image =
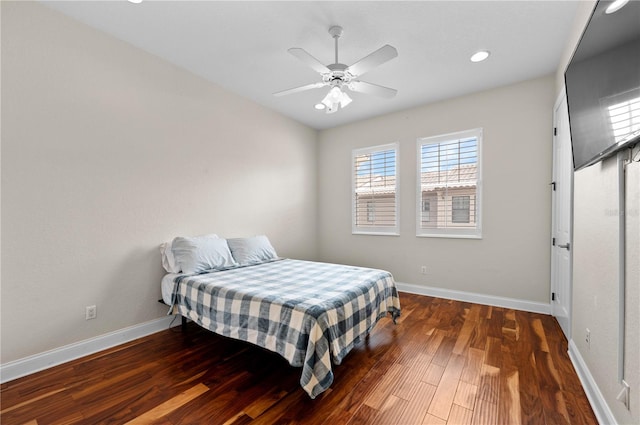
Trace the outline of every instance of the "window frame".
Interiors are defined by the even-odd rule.
[[[399,220],[400,216],[399,187],[399,164],[400,146],[399,142],[393,142],[391,143],[361,148],[356,148],[352,150],[351,163],[351,177],[352,181],[351,188],[352,218],[352,234],[357,235],[399,236]],[[356,187],[356,158],[359,156],[389,150],[395,150],[395,224],[394,226],[357,226]],[[365,215],[369,215],[368,209]]]
[[[467,130],[432,136],[418,138],[416,142],[416,151],[417,153],[416,164],[416,237],[482,239],[482,160],[483,128],[476,128]],[[469,211],[469,221],[471,221],[471,217],[475,217],[475,227],[463,228],[422,228],[422,146],[429,144],[434,145],[469,138],[475,138],[477,142],[476,185],[475,194],[475,212]],[[470,195],[470,203],[474,196]],[[453,216],[453,208],[450,215]]]

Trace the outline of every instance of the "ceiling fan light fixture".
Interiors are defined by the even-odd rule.
[[[344,92],[340,92],[342,93],[340,101],[340,105],[342,109],[343,108],[350,104],[352,101],[352,99]]]
[[[343,108],[350,104],[352,100],[346,93],[342,91],[339,87],[336,86],[331,88],[329,92],[321,102],[327,109],[327,113],[333,113],[337,111],[339,107]]]
[[[337,112],[338,108],[338,104],[334,104],[329,107],[326,108],[326,113],[329,114]]]
[[[482,50],[473,54],[470,59],[473,62],[480,62],[485,60],[489,57],[490,53],[490,52],[486,50]]]

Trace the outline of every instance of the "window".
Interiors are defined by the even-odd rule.
[[[470,196],[452,196],[452,223],[469,223],[470,219]]]
[[[371,223],[375,222],[375,203],[372,201],[368,201],[367,204],[367,222]]]
[[[418,161],[417,194],[417,227],[416,236],[481,238],[480,204],[481,194],[481,151],[482,129],[475,129],[456,133],[418,139],[417,144]]]
[[[353,150],[352,161],[353,172],[352,197],[352,233],[357,234],[388,234],[397,235],[399,231],[398,222],[397,169],[398,143]]]
[[[428,200],[423,200],[422,207],[422,219],[427,222],[431,221],[430,213],[431,209],[431,201],[427,199]]]

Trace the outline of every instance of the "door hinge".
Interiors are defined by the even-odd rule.
[[[557,136],[557,127],[554,127],[554,133],[553,131],[554,136]]]
[[[552,296],[551,297],[552,301],[555,301],[555,292],[552,292]]]
[[[552,246],[555,246],[556,244],[556,239],[554,236],[552,239]]]

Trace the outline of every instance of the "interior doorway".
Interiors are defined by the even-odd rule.
[[[566,95],[563,88],[562,93],[555,104],[553,117],[554,123],[553,152],[552,208],[552,236],[551,259],[551,310],[569,341],[571,337],[572,269],[572,230],[573,162]]]

